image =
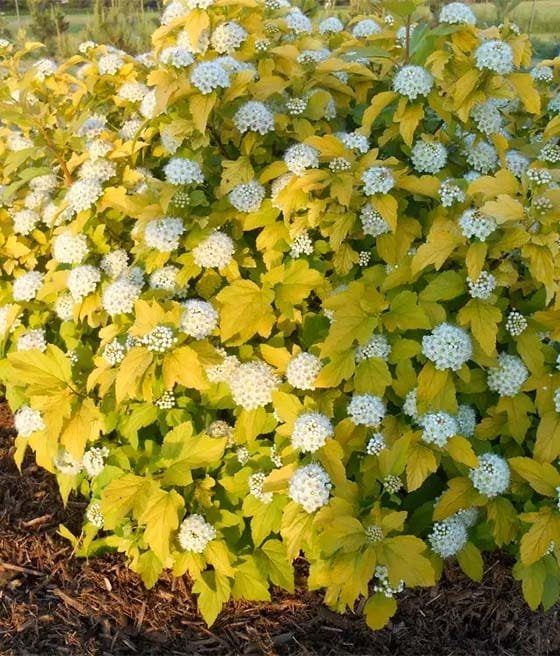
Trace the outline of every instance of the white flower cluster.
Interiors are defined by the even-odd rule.
[[[471,115],[478,129],[487,135],[501,132],[502,130],[503,121],[502,116],[495,102],[491,99],[482,103],[477,103],[471,111]]]
[[[182,220],[178,218],[165,217],[160,219],[153,219],[147,223],[144,234],[144,239],[148,247],[153,248],[161,252],[170,252],[177,249],[180,243],[180,238],[186,230]]]
[[[499,163],[498,153],[494,147],[490,143],[481,140],[476,142],[473,134],[465,138],[466,149],[465,151],[467,162],[478,172],[485,175],[495,170]]]
[[[204,95],[209,94],[216,89],[223,88],[228,88],[230,85],[230,79],[228,71],[217,61],[204,61],[196,64],[192,72],[190,78],[191,83]]]
[[[235,249],[232,239],[225,233],[217,230],[215,231],[195,247],[192,252],[195,263],[199,266],[205,268],[216,268],[221,269],[227,266],[232,260]]]
[[[23,209],[13,214],[13,229],[15,233],[25,236],[29,235],[37,226],[41,219],[38,213],[30,209]]]
[[[496,287],[496,278],[490,273],[486,271],[481,271],[477,279],[473,280],[467,276],[467,283],[471,297],[486,300],[489,298]]]
[[[557,389],[556,389],[553,396],[553,400],[556,412],[560,412],[560,388],[559,388]]]
[[[414,145],[411,152],[411,158],[414,168],[421,173],[426,173],[435,174],[445,167],[447,160],[447,150],[444,145],[436,141],[427,141],[420,139]]]
[[[86,520],[98,529],[102,529],[104,525],[104,517],[102,511],[100,502],[91,502],[86,511]]]
[[[151,289],[162,290],[169,292],[175,291],[176,287],[176,279],[179,269],[172,265],[167,265],[158,269],[157,269],[150,275],[149,284]]]
[[[487,382],[489,388],[504,397],[512,397],[518,394],[529,375],[529,373],[523,361],[518,356],[502,353],[498,356],[498,367],[488,369]]]
[[[518,151],[514,150],[511,150],[506,153],[505,161],[506,160],[506,168],[514,175],[519,178],[525,173],[530,163],[529,157],[528,158]]]
[[[213,48],[220,54],[231,53],[238,49],[248,37],[247,31],[240,25],[233,21],[228,21],[217,26],[212,34],[210,42]]]
[[[237,130],[243,134],[247,132],[256,132],[262,135],[274,131],[274,114],[263,102],[257,101],[248,101],[239,108],[233,117],[233,121]]]
[[[295,471],[290,481],[288,495],[295,502],[303,507],[306,512],[311,513],[328,503],[332,484],[329,476],[322,466],[316,463],[312,463],[299,468]]]
[[[508,463],[505,459],[494,453],[485,453],[479,456],[479,466],[470,470],[469,475],[474,487],[482,494],[490,498],[496,497],[506,491],[510,482],[510,471]]]
[[[380,26],[375,20],[371,19],[364,19],[355,24],[352,30],[352,35],[356,38],[367,38],[382,31]]]
[[[460,404],[457,414],[455,418],[457,422],[458,429],[458,433],[466,437],[473,437],[474,435],[477,423],[477,418],[476,411],[470,406],[464,404]]]
[[[98,158],[94,159],[86,160],[79,169],[79,178],[85,180],[91,180],[99,182],[105,182],[111,179],[116,174],[116,168],[113,163],[103,159]]]
[[[298,8],[293,8],[285,18],[287,27],[299,34],[304,33],[310,33],[312,30],[312,21]]]
[[[457,372],[472,356],[472,341],[468,333],[463,329],[447,323],[442,323],[432,330],[431,334],[423,337],[422,342],[422,353],[430,360],[434,362],[436,370],[441,370],[450,369]]]
[[[158,325],[151,330],[140,339],[141,344],[145,346],[149,351],[156,353],[164,353],[172,349],[176,343],[177,339],[172,328],[162,325]]]
[[[522,334],[526,329],[528,327],[528,323],[526,319],[520,312],[516,310],[512,310],[509,314],[507,318],[505,327],[511,336],[516,337]]]
[[[120,86],[117,95],[124,100],[134,103],[141,102],[148,91],[148,87],[142,83],[134,82],[126,82]]]
[[[37,271],[29,271],[17,277],[13,283],[12,294],[15,301],[30,301],[35,298],[40,288],[42,287],[44,278],[43,274]]]
[[[350,161],[343,157],[336,157],[330,161],[328,165],[330,170],[334,173],[337,173],[351,170],[352,166]]]
[[[310,353],[302,352],[291,358],[286,370],[286,377],[288,382],[292,387],[303,390],[310,390],[315,389],[315,381],[322,366],[320,359]]]
[[[388,341],[387,337],[383,334],[373,334],[370,338],[363,346],[359,346],[356,348],[355,357],[357,363],[372,358],[379,358],[386,361],[391,353],[391,346]]]
[[[176,399],[174,394],[172,390],[165,390],[159,398],[154,401],[154,405],[158,408],[162,410],[170,410],[176,406]]]
[[[443,6],[440,12],[439,19],[439,23],[454,24],[461,24],[476,25],[476,16],[469,6],[461,2],[452,2]]]
[[[252,474],[248,477],[249,493],[263,503],[268,505],[273,499],[273,492],[264,492],[263,487],[267,475],[263,472],[259,471]]]
[[[58,296],[55,302],[54,309],[57,316],[63,321],[71,321],[74,316],[74,300],[71,294],[65,293]]]
[[[468,238],[476,237],[483,242],[497,229],[497,222],[493,217],[483,214],[477,209],[467,209],[461,216],[459,220],[459,225],[464,236]]]
[[[101,196],[103,192],[100,182],[94,179],[79,179],[71,185],[66,194],[66,201],[69,207],[73,212],[78,213],[86,210],[92,207]]]
[[[102,447],[92,447],[85,452],[82,459],[83,468],[88,476],[92,478],[100,474],[103,470],[105,466],[105,461],[109,454],[109,449],[104,446]]]
[[[216,538],[216,529],[210,524],[199,514],[192,514],[185,518],[180,525],[178,536],[178,540],[181,547],[184,551],[195,553],[203,553],[208,543]]]
[[[403,484],[401,479],[398,475],[390,474],[383,479],[382,483],[385,490],[390,494],[395,494],[400,491],[403,486]]]
[[[454,204],[464,202],[466,195],[456,183],[453,180],[449,179],[441,182],[439,190],[441,201],[443,207],[450,207]]]
[[[46,426],[42,416],[41,412],[26,405],[24,405],[17,410],[14,416],[14,423],[18,436],[26,438],[38,431],[44,430]]]
[[[136,301],[139,297],[141,293],[141,285],[139,285],[133,280],[122,277],[106,287],[102,295],[102,305],[104,309],[109,315],[114,316],[120,314],[128,314],[132,312]]]
[[[363,425],[373,427],[378,426],[384,418],[386,410],[385,403],[379,396],[368,394],[354,394],[347,408],[348,414],[353,423],[357,425]]]
[[[67,287],[71,294],[75,302],[80,302],[87,296],[95,291],[101,279],[101,274],[99,269],[92,265],[82,265],[75,268],[70,271],[67,280]]]
[[[75,235],[67,231],[55,237],[53,241],[52,251],[54,259],[61,263],[68,264],[78,264],[85,258],[89,251],[87,243],[87,237],[81,234]]]
[[[405,65],[398,71],[393,80],[393,89],[398,93],[406,97],[410,100],[414,101],[420,96],[427,96],[433,88],[434,80],[432,76],[425,68],[415,65]]]
[[[454,516],[434,524],[431,532],[427,538],[433,551],[443,558],[447,558],[455,555],[463,549],[468,539],[466,525]]]
[[[235,453],[237,460],[241,466],[245,466],[249,462],[250,458],[249,450],[244,446],[238,447]]]
[[[41,328],[32,329],[24,333],[18,338],[17,345],[17,351],[24,351],[37,349],[42,352],[46,351],[48,343],[46,339],[45,330]]]
[[[334,430],[331,421],[326,415],[316,412],[307,412],[298,416],[294,423],[291,439],[293,447],[302,451],[313,453],[325,445],[327,439],[334,435]]]
[[[322,35],[326,35],[335,34],[340,32],[344,30],[344,25],[340,19],[334,16],[332,16],[327,18],[320,22],[319,27],[319,33]]]
[[[201,299],[189,299],[183,303],[184,310],[180,322],[181,329],[183,332],[197,340],[203,339],[211,334],[217,326],[218,320],[218,313],[210,303]]]
[[[225,351],[223,353],[223,360],[218,364],[207,367],[206,371],[209,381],[215,383],[223,382],[228,383],[232,375],[239,365],[240,363],[238,359],[235,355],[227,355]]]
[[[319,164],[319,151],[315,148],[306,144],[299,143],[291,146],[287,149],[284,155],[284,160],[289,171],[299,176],[303,176],[308,168],[318,168]]]
[[[377,525],[372,524],[365,527],[364,532],[366,541],[371,544],[379,543],[385,538],[384,533],[382,527]]]
[[[366,453],[369,455],[379,455],[387,446],[384,437],[382,433],[377,432],[372,435],[368,441],[366,445]]]
[[[290,253],[291,257],[295,258],[299,258],[303,255],[311,255],[314,249],[313,242],[308,232],[303,232],[295,236],[291,244]]]
[[[380,592],[387,598],[393,598],[397,594],[404,590],[404,581],[400,581],[397,586],[393,587],[389,581],[389,575],[388,568],[385,566],[377,565],[374,572],[375,582],[373,588],[374,592]]]
[[[303,114],[307,108],[308,104],[308,98],[291,98],[286,101],[286,107],[287,113],[293,116],[297,116]]]
[[[513,52],[510,45],[500,40],[488,40],[480,45],[475,52],[475,63],[477,68],[481,70],[489,70],[504,75],[511,73],[514,67],[513,56]]]
[[[374,237],[377,237],[383,234],[390,232],[390,226],[381,215],[381,214],[374,209],[371,205],[368,204],[363,206],[360,212],[360,219],[363,231],[366,235],[370,235]]]
[[[541,168],[529,168],[526,172],[527,177],[530,181],[536,185],[547,185],[551,183],[553,179],[551,173],[547,169]]]
[[[556,164],[560,163],[560,145],[548,142],[541,149],[539,153],[539,159],[551,163]]]
[[[117,54],[113,53],[109,53],[109,54],[101,56],[98,61],[98,67],[100,75],[115,75],[120,69],[124,63],[123,59]]]
[[[422,428],[423,426],[422,440],[429,444],[434,444],[442,448],[447,444],[448,440],[459,432],[459,428],[458,423],[455,417],[445,412],[426,413],[422,418]]]
[[[164,173],[168,182],[174,185],[179,185],[200,184],[204,182],[204,177],[200,166],[196,161],[184,158],[176,157],[170,160],[164,167]]]
[[[18,307],[13,304],[7,304],[0,307],[0,339],[8,332],[8,328],[12,330],[19,324],[18,318],[10,319],[10,315],[14,314],[14,308]]]
[[[368,152],[370,148],[369,142],[367,137],[356,132],[346,133],[348,132],[339,132],[334,134],[344,145],[344,146],[350,150],[354,150],[362,154],[364,154]]]
[[[57,470],[63,474],[70,476],[75,476],[81,472],[82,468],[82,462],[76,458],[70,453],[64,450],[60,450],[54,460],[54,465]]]
[[[266,363],[262,361],[251,361],[240,364],[231,375],[229,380],[229,384],[234,402],[248,411],[268,404],[272,402],[272,392],[276,390],[280,385],[280,380],[272,368]]]
[[[533,68],[530,72],[531,76],[537,81],[548,83],[553,81],[554,77],[554,71],[552,67],[544,65],[538,65]]]
[[[362,180],[364,184],[364,193],[369,196],[379,193],[380,194],[386,194],[394,187],[395,181],[391,169],[383,166],[374,166],[367,169],[362,175]]]
[[[239,184],[230,192],[228,197],[230,202],[236,210],[247,213],[259,211],[265,196],[265,188],[256,180],[249,181],[251,182]]]

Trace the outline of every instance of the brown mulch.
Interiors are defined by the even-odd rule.
[[[302,569],[300,587],[293,596],[275,590],[272,603],[230,603],[214,625],[208,629],[196,613],[196,606],[185,580],[166,577],[151,591],[146,591],[136,575],[129,571],[120,555],[111,554],[88,561],[72,558],[69,544],[55,533],[60,522],[77,532],[85,504],[73,499],[63,510],[52,477],[27,459],[21,476],[13,462],[13,430],[8,409],[0,405],[0,656],[103,656],[108,655],[223,656],[229,655],[432,656],[560,656],[560,607],[545,613],[531,613],[521,598],[519,587],[510,574],[511,563],[505,555],[490,558],[482,584],[470,583],[455,566],[449,566],[441,583],[435,588],[403,592],[398,613],[387,628],[374,634],[366,627],[362,619],[351,614],[339,616],[325,609],[319,595],[304,591]]]

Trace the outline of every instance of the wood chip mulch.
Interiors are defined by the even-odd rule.
[[[205,656],[255,655],[390,656],[560,656],[560,606],[545,613],[532,613],[522,600],[519,587],[510,574],[511,561],[504,555],[489,557],[483,583],[471,583],[455,566],[448,567],[441,583],[433,589],[409,590],[402,594],[398,613],[387,628],[374,634],[365,625],[362,619],[349,613],[340,617],[323,606],[319,595],[305,591],[303,584],[305,568],[301,566],[299,585],[295,595],[274,591],[271,603],[231,602],[213,626],[208,629],[196,613],[196,605],[186,580],[164,577],[152,591],[145,590],[138,577],[126,568],[122,555],[109,554],[88,561],[72,557],[69,544],[55,533],[61,521],[77,533],[85,504],[75,497],[63,509],[52,476],[36,467],[30,458],[25,460],[22,477],[13,463],[13,427],[9,411],[4,404],[0,408],[0,656],[122,656],[126,655]]]

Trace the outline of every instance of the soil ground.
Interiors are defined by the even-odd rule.
[[[68,544],[55,533],[60,522],[78,531],[84,504],[74,499],[63,510],[52,477],[26,459],[22,477],[12,461],[13,427],[6,406],[0,406],[0,656],[119,656],[130,655],[153,656],[308,655],[335,656],[560,656],[560,607],[545,613],[531,613],[521,598],[518,584],[512,580],[508,558],[500,554],[489,559],[482,584],[470,583],[455,566],[449,566],[441,583],[433,589],[413,590],[403,592],[398,613],[386,629],[373,634],[359,617],[349,614],[340,617],[324,608],[319,595],[305,592],[303,566],[296,595],[289,595],[275,591],[271,603],[231,603],[209,630],[199,617],[186,580],[163,579],[152,591],[146,591],[136,575],[129,571],[120,555],[110,555],[87,561],[73,558]]]

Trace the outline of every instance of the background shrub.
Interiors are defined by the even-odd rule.
[[[153,39],[153,52],[136,57],[88,41],[62,65],[44,58],[29,64],[37,44],[16,52],[3,41],[0,148],[4,180],[0,249],[3,259],[0,323],[4,352],[0,372],[16,419],[16,461],[31,447],[39,465],[55,473],[64,500],[74,490],[89,499],[81,536],[60,528],[81,556],[112,548],[122,553],[150,587],[165,568],[191,577],[202,615],[211,624],[228,598],[269,599],[269,584],[293,589],[292,561],[302,552],[310,563],[309,588],[324,588],[326,604],[339,611],[359,605],[373,629],[383,626],[396,610],[396,594],[406,586],[430,586],[439,577],[444,558],[455,557],[469,577],[480,579],[483,552],[503,547],[517,557],[516,572],[530,606],[551,605],[558,597],[560,406],[557,317],[560,130],[559,60],[547,61],[532,69],[528,38],[509,25],[479,30],[468,7],[455,3],[442,9],[439,25],[410,24],[416,3],[387,4],[386,13],[343,22],[334,15],[317,23],[283,0],[231,2],[181,1],[169,3]]]

